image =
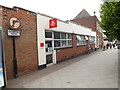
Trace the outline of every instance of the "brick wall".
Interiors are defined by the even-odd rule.
[[[95,48],[95,44],[90,44],[90,48],[94,50]]]
[[[72,47],[70,48],[68,48],[57,50],[56,57],[57,57],[57,61],[61,61],[67,58],[68,58],[81,54],[86,52],[87,50],[87,46],[86,45],[84,46],[76,46],[76,36],[74,33],[72,36]],[[94,50],[95,46],[94,44],[90,46],[92,47],[90,48],[93,48]]]
[[[95,27],[96,22],[95,24],[96,21],[94,16],[89,17],[77,19],[73,19],[72,21],[77,23],[83,26],[90,28],[95,31],[96,31],[96,27],[95,29],[96,25]]]
[[[36,35],[37,37],[36,22],[36,14],[33,12],[29,11],[19,8],[15,7],[14,9],[3,7],[3,25],[2,25],[4,33],[3,32],[4,40],[4,45],[5,57],[6,69],[7,77],[8,79],[13,78],[13,45],[12,38],[7,36],[7,30],[10,29],[8,23],[9,18],[15,16],[13,17],[17,17],[21,22],[21,27],[19,29],[21,33],[21,36],[20,37],[16,37],[15,40],[16,49],[16,53],[18,68],[18,75],[22,75],[36,70],[38,66],[37,53],[37,39]]]

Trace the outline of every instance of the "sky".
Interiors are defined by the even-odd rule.
[[[96,17],[97,15],[98,19],[100,19],[99,16],[100,16],[99,12],[100,10],[100,6],[102,3],[102,1],[100,0],[0,0],[0,5],[12,8],[14,6],[20,7],[28,10],[36,12],[41,13],[57,18],[65,21],[66,20],[70,20],[75,18],[75,16],[76,16],[84,9],[86,9],[91,16],[95,15],[94,14],[93,12],[95,11],[96,13]]]

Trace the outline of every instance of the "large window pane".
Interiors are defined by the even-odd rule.
[[[72,35],[70,34],[68,34],[68,39],[72,39]]]
[[[54,43],[54,47],[60,47],[60,40],[55,40]]]
[[[72,40],[68,40],[68,45],[72,45]]]
[[[62,40],[61,44],[62,42],[62,46],[66,46],[67,44],[66,45],[66,40]]]
[[[66,33],[61,33],[61,39],[66,39]]]
[[[54,39],[60,39],[60,33],[58,32],[54,32]]]

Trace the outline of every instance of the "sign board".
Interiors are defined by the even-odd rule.
[[[21,24],[19,19],[18,19],[15,17],[11,17],[9,20],[9,22],[10,28],[15,30],[19,28]]]
[[[56,28],[57,26],[57,19],[50,19],[49,22],[49,28]]]
[[[3,61],[3,56],[2,43],[1,30],[0,32],[0,87],[6,86],[5,85],[5,78],[4,69],[3,64],[4,66]]]
[[[20,31],[18,30],[8,30],[8,36],[16,36],[16,37],[20,36]]]
[[[44,43],[40,43],[40,47],[44,47]]]

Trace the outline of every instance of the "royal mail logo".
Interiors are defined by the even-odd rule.
[[[57,19],[50,19],[49,22],[49,27],[52,28],[56,28],[57,26]]]

